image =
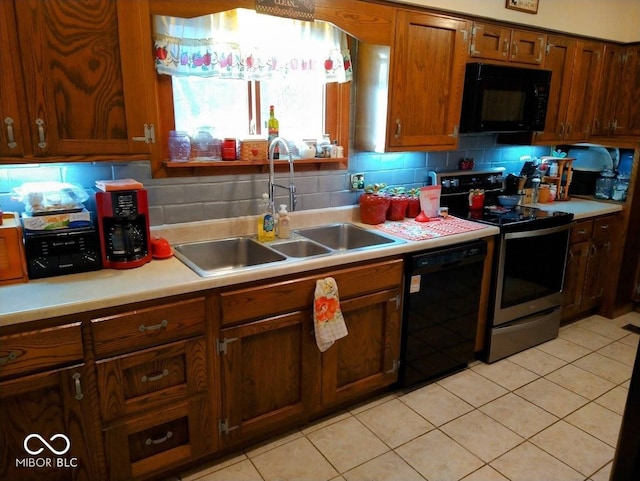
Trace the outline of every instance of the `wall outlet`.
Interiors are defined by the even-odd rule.
[[[365,174],[363,173],[357,173],[355,174],[351,174],[350,177],[350,190],[353,191],[363,190],[365,186]]]

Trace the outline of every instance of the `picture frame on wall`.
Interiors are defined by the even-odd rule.
[[[532,14],[537,14],[538,8],[539,0],[506,0],[506,8]]]

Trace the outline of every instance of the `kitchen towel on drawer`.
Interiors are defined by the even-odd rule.
[[[172,341],[187,338],[204,333],[206,310],[204,297],[163,304],[148,308],[130,311],[97,319],[91,321],[94,339],[95,352],[98,358],[153,346]]]
[[[340,306],[337,283],[331,276],[326,278],[317,280],[314,299],[314,330],[318,347],[322,353],[333,345],[335,341],[348,335],[348,333],[342,312]]]

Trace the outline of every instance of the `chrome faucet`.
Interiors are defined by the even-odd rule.
[[[268,189],[269,199],[271,204],[272,214],[275,218],[276,209],[275,202],[275,187],[277,187],[288,190],[289,194],[290,211],[295,211],[297,202],[296,189],[294,182],[294,167],[292,154],[286,141],[281,137],[276,137],[271,142],[269,146],[268,156],[269,166],[269,182]],[[289,187],[281,185],[275,183],[275,170],[273,157],[275,148],[279,143],[288,157],[289,169]]]

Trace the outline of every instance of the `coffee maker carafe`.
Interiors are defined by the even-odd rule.
[[[119,190],[96,193],[96,203],[103,267],[121,269],[141,266],[151,260],[150,238],[147,193],[146,189],[137,189],[135,190]]]

